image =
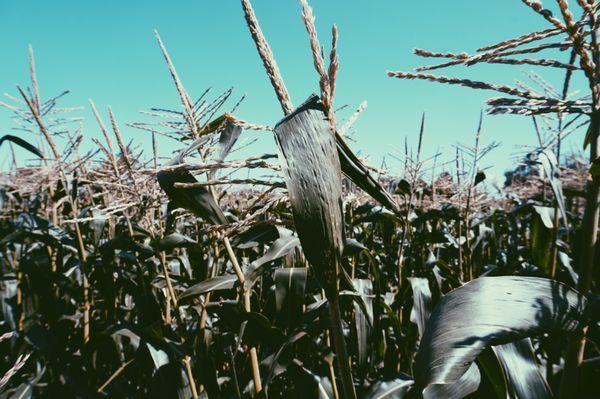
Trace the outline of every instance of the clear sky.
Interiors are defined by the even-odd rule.
[[[194,98],[210,85],[216,94],[234,85],[237,94],[248,96],[236,115],[253,122],[272,125],[283,115],[248,32],[238,0],[146,1],[0,0],[0,92],[16,95],[15,83],[28,85],[27,44],[34,46],[42,98],[70,88],[71,93],[62,105],[82,105],[86,138],[100,135],[86,101],[91,97],[102,110],[112,105],[126,138],[149,150],[150,137],[146,133],[125,127],[125,122],[146,120],[139,112],[154,106],[177,108],[178,97],[154,37],[153,28],[158,29],[187,89]],[[427,113],[424,152],[431,154],[438,149],[451,158],[455,142],[472,142],[480,110],[485,107],[484,101],[496,93],[424,82],[410,82],[386,77],[386,70],[409,70],[428,61],[411,54],[414,47],[435,51],[474,52],[475,48],[548,26],[544,20],[517,0],[436,0],[425,2],[410,0],[311,0],[321,41],[329,46],[331,25],[336,22],[340,30],[339,50],[341,67],[336,91],[336,105],[348,104],[352,110],[364,99],[370,104],[357,123],[354,147],[377,165],[386,154],[403,148],[404,136],[415,146],[422,111]],[[318,81],[313,67],[306,33],[300,18],[300,6],[296,0],[252,0],[264,32],[273,49],[294,103],[299,104],[312,92],[318,92]],[[483,142],[499,141],[502,145],[484,161],[498,173],[514,165],[513,155],[523,145],[536,143],[530,119],[516,116],[489,116],[484,119]],[[528,67],[484,66],[448,69],[444,74],[503,83],[526,79],[522,72]],[[252,151],[256,153],[273,152],[273,139],[265,132]],[[9,132],[14,125],[7,110],[0,108],[0,132]],[[543,69],[537,71],[554,84],[560,85],[561,74]],[[161,138],[160,155],[167,156],[177,145]],[[578,133],[575,143],[581,143],[583,133]],[[2,148],[0,159],[9,154]]]

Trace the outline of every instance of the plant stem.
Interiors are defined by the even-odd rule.
[[[185,364],[186,373],[188,378],[193,399],[198,399],[198,395],[194,378],[193,377],[190,361],[190,357],[186,356],[183,360],[184,366]]]
[[[89,288],[89,283],[87,273],[87,257],[79,224],[78,222],[74,224],[78,246],[78,251],[81,263],[81,270],[84,301],[83,312],[83,340],[84,344],[88,342],[90,333],[89,327],[90,315]],[[68,181],[63,166],[62,158],[54,141],[50,133],[43,122],[39,113],[35,105],[32,101],[25,93],[19,85],[17,88],[32,114],[40,130],[50,147],[54,157],[58,164],[59,168],[59,175],[62,180],[65,191],[68,187]],[[77,219],[78,216],[77,203],[67,193],[67,200],[71,206],[72,216]]]
[[[327,361],[328,365],[329,375],[331,381],[333,393],[334,395],[334,399],[340,399],[339,397],[339,393],[336,380],[334,366],[332,361]],[[326,332],[327,337],[326,341],[327,345],[331,346],[331,343],[330,336],[329,332]]]
[[[331,338],[333,339],[334,348],[340,371],[345,399],[356,399],[356,394],[353,381],[351,368],[348,361],[349,359],[344,338],[342,321],[338,293],[330,294],[328,298],[329,305]]]
[[[174,291],[168,270],[168,265],[165,252],[161,250],[160,257],[163,274],[166,282],[168,295],[168,299],[173,306],[178,327],[182,336],[182,340],[185,336],[185,327],[181,318],[178,304],[176,295]],[[169,311],[167,309],[167,320],[169,316]]]
[[[232,248],[229,240],[227,236],[223,236],[223,242],[238,279],[243,289],[243,293],[244,307],[247,313],[251,311],[250,290],[246,289],[244,285],[245,281],[245,278],[238,261]],[[253,378],[256,394],[260,393],[262,390],[262,385],[259,366],[257,351],[255,347],[250,349],[250,354]]]
[[[597,238],[600,196],[600,179],[592,178],[587,180],[586,193],[586,200],[581,230],[581,238],[578,291],[585,296],[590,290],[593,278],[593,269]],[[600,52],[598,46],[596,14],[590,13],[589,18],[592,57],[595,68],[592,75],[588,75],[590,88],[592,93],[593,111],[590,117],[589,137],[590,149],[589,159],[591,164],[599,157],[598,139],[600,132],[600,85],[597,81],[600,71]],[[576,396],[579,384],[579,367],[582,363],[585,349],[585,335],[587,331],[587,326],[582,329],[581,333],[571,339],[565,361],[565,366],[560,389],[560,399],[572,398]],[[585,60],[581,59],[582,67]]]
[[[107,386],[117,377],[118,377],[125,368],[136,359],[134,358],[133,358],[123,364],[109,377],[107,381],[100,386],[97,390],[98,393],[102,393]]]
[[[586,193],[586,200],[581,231],[579,279],[578,290],[582,295],[586,295],[592,286],[594,258],[596,248],[599,212],[600,194],[600,179],[590,179],[587,184]],[[585,349],[587,326],[580,333],[571,339],[565,363],[565,367],[560,392],[560,398],[564,399],[576,397],[579,384],[579,367],[583,361]],[[600,128],[600,115],[597,110],[592,116],[591,126],[590,155],[590,164],[599,156],[598,145],[598,136]]]

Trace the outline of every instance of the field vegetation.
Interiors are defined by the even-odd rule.
[[[299,1],[316,72],[315,90],[302,105],[295,106],[249,0],[240,0],[247,26],[282,110],[282,119],[271,126],[238,118],[235,111],[243,100],[231,89],[216,95],[210,90],[192,96],[184,86],[158,32],[156,38],[174,84],[170,102],[144,112],[145,122],[121,123],[112,109],[99,110],[90,99],[89,114],[102,131],[102,139],[87,139],[72,109],[59,107],[64,93],[41,99],[33,51],[30,47],[30,82],[0,104],[15,117],[18,131],[0,136],[0,149],[10,162],[0,175],[0,398],[56,397],[263,398],[594,398],[600,397],[599,261],[597,240],[600,194],[600,49],[597,37],[600,2],[594,0],[556,1],[554,13],[536,0],[522,0],[525,12],[535,12],[549,23],[547,28],[479,48],[475,54],[414,50],[418,56],[442,61],[407,72],[388,72],[389,78],[415,79],[500,93],[488,100],[487,114],[511,114],[532,120],[539,146],[527,150],[502,187],[492,187],[484,158],[499,144],[481,145],[483,112],[470,143],[457,145],[453,153],[424,157],[428,133],[424,114],[415,149],[405,145],[401,170],[371,166],[352,149],[351,132],[366,103],[349,112],[335,96],[339,62],[336,25],[326,46],[320,43],[308,1]],[[485,63],[544,66],[564,72],[563,87],[554,88],[534,73],[528,82],[510,86],[429,74],[432,70]],[[265,154],[243,135],[252,129],[275,139],[278,154]],[[157,157],[159,143],[175,139],[179,148],[168,161]],[[126,142],[120,129],[144,131],[145,143]],[[571,86],[576,73],[588,83],[585,91],[572,93]],[[584,150],[568,154],[561,145],[570,136]],[[14,154],[17,146],[29,152],[26,161]],[[403,82],[391,79],[401,96]]]

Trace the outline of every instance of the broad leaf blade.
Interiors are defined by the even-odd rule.
[[[558,166],[558,162],[554,153],[548,149],[547,149],[538,153],[538,159],[554,193],[564,224],[567,225],[567,216],[565,202],[563,194],[562,185],[560,178],[560,170]]]
[[[213,162],[217,163],[223,161],[227,156],[237,141],[242,132],[241,126],[235,124],[231,121],[227,121],[219,136],[219,141],[216,148],[214,150]],[[210,180],[216,175],[217,169],[213,169],[208,174]]]
[[[203,281],[190,287],[183,292],[178,298],[180,301],[185,299],[207,293],[212,291],[219,290],[227,290],[233,288],[237,280],[237,276],[233,275],[224,275],[220,276],[217,276]]]
[[[408,375],[402,375],[394,379],[378,381],[372,385],[364,396],[365,398],[374,399],[401,399],[405,397],[409,388],[413,385],[414,381]]]
[[[436,385],[452,384],[461,378],[481,351],[487,347],[512,341],[546,331],[561,331],[570,332],[577,329],[585,306],[585,299],[573,290],[558,282],[542,278],[503,276],[501,277],[481,277],[447,294],[433,312],[429,320],[416,358],[415,373],[415,380],[420,389],[427,390]]]
[[[268,269],[267,265],[271,262],[287,255],[300,245],[300,241],[298,237],[289,235],[280,238],[274,241],[272,245],[268,248],[262,256],[251,263],[248,271],[245,275],[245,289],[249,290],[260,276]]]
[[[279,158],[283,170],[292,208],[295,224],[304,253],[324,289],[328,291],[337,288],[337,270],[343,247],[342,202],[341,204],[342,182],[340,164],[335,145],[335,140],[322,105],[317,96],[313,95],[306,102],[276,125],[274,131],[279,150]]]
[[[480,170],[476,173],[474,184],[472,185],[476,186],[482,182],[486,179],[486,175],[484,171]]]
[[[512,397],[523,399],[544,399],[553,397],[550,387],[542,375],[536,362],[532,344],[530,339],[526,338],[521,340],[493,347],[493,349],[506,375],[508,388],[512,393]]]
[[[16,136],[12,135],[5,135],[0,138],[0,147],[4,141],[10,141],[32,153],[40,158],[44,158],[42,152],[36,147],[24,140]]]
[[[175,207],[181,207],[186,209],[194,214],[203,218],[213,224],[226,224],[227,220],[217,202],[211,190],[205,187],[183,188],[175,187],[175,183],[198,183],[197,179],[186,169],[172,169],[159,172],[156,176],[160,186],[172,202]],[[186,148],[182,150],[168,162],[166,166],[175,166],[182,163],[186,155],[200,147],[208,140],[203,136],[196,140]]]
[[[399,208],[397,204],[390,195],[377,180],[372,177],[367,169],[352,151],[340,134],[336,132],[335,136],[337,149],[340,162],[343,173],[355,184],[362,189],[382,205],[399,214]]]
[[[282,268],[276,269],[274,274],[275,286],[275,297],[276,311],[280,314],[280,318],[284,320],[284,325],[291,327],[298,325],[302,314],[302,308],[307,281],[307,268]]]
[[[423,393],[423,399],[438,399],[442,398],[447,399],[461,399],[478,390],[481,380],[481,374],[478,367],[475,363],[472,363],[465,373],[456,382],[449,384],[437,384],[429,386]]]
[[[412,277],[408,279],[411,285],[413,294],[413,306],[410,315],[410,321],[417,325],[419,336],[422,337],[424,332],[426,323],[431,313],[432,307],[432,294],[429,286],[429,282],[427,278],[419,277]]]
[[[242,127],[230,121],[228,121],[219,136],[219,141],[216,150],[216,157],[213,159],[217,162],[220,162],[224,160],[230,152],[237,141],[242,132]]]
[[[247,249],[256,247],[260,245],[266,245],[281,237],[291,235],[292,232],[282,227],[271,224],[256,224],[231,238],[231,244],[239,249]]]
[[[369,355],[371,331],[371,320],[373,320],[373,301],[372,297],[373,291],[373,285],[370,279],[353,279],[352,283],[356,291],[363,301],[365,307],[361,307],[357,301],[353,302],[354,310],[354,314],[357,343],[357,362],[359,367],[366,367]]]
[[[205,187],[183,188],[175,187],[175,183],[195,183],[199,181],[187,170],[178,169],[170,171],[163,171],[157,174],[157,178],[160,186],[175,206],[184,208],[196,215],[201,217],[213,224],[226,224],[227,220],[222,212],[210,190]]]
[[[189,237],[183,235],[178,233],[173,233],[163,237],[163,238],[158,241],[157,246],[159,250],[163,251],[167,251],[171,250],[175,248],[181,248],[190,246],[198,244],[197,242]]]

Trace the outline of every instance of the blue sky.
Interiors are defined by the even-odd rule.
[[[70,88],[71,93],[62,105],[82,105],[86,109],[75,114],[85,117],[85,133],[88,143],[100,134],[87,104],[89,97],[104,111],[109,104],[113,107],[126,138],[149,150],[150,137],[146,133],[125,127],[125,122],[146,120],[139,112],[154,106],[178,107],[178,97],[153,35],[153,28],[158,29],[187,89],[194,98],[210,85],[216,94],[234,85],[237,95],[248,94],[236,115],[257,123],[273,125],[283,115],[249,35],[238,0],[144,1],[0,0],[0,92],[16,95],[15,83],[28,84],[27,44],[34,46],[42,98]],[[389,153],[403,148],[404,136],[415,146],[422,111],[427,115],[424,149],[427,155],[438,149],[451,158],[455,142],[472,142],[480,111],[495,93],[423,82],[409,82],[386,77],[386,70],[409,70],[426,62],[412,54],[413,48],[420,47],[435,51],[474,52],[476,48],[547,26],[543,19],[516,0],[434,0],[426,3],[410,0],[383,1],[312,0],[321,42],[329,44],[331,24],[337,23],[340,33],[339,50],[341,67],[336,91],[336,105],[348,104],[352,110],[364,99],[370,104],[357,123],[354,147],[377,164]],[[267,38],[273,49],[294,103],[299,104],[312,92],[318,92],[318,81],[312,65],[307,36],[300,18],[300,7],[296,0],[254,0],[253,4]],[[499,173],[515,164],[513,154],[525,145],[536,143],[530,119],[516,116],[489,116],[484,119],[483,142],[499,141],[502,145],[483,162]],[[525,78],[522,72],[528,68],[483,65],[470,68],[453,68],[443,74],[506,83]],[[273,139],[266,133],[257,133],[263,138],[251,149],[255,153],[274,152]],[[14,127],[8,111],[0,108],[0,128],[3,133]],[[561,83],[561,74],[544,69],[536,71],[557,86]],[[160,153],[166,157],[176,147],[176,143],[161,138]],[[572,138],[578,148],[583,132]],[[9,154],[2,148],[0,159]]]

